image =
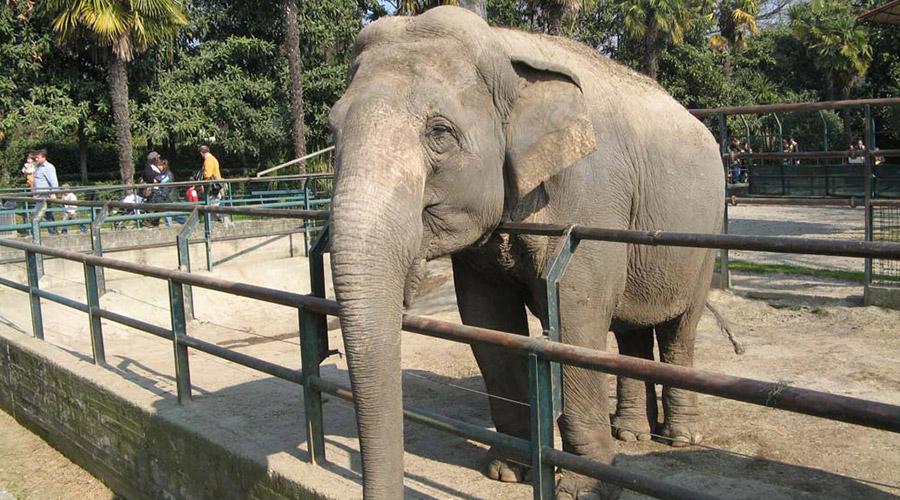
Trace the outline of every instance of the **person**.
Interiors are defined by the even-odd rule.
[[[160,185],[159,189],[156,192],[156,196],[153,202],[158,203],[166,203],[175,201],[173,196],[174,192],[173,188],[169,187],[164,187],[163,185],[174,181],[174,176],[171,171],[169,165],[169,161],[165,159],[159,159],[158,168],[160,172],[155,179]],[[165,216],[166,226],[171,226],[172,218],[171,216]]]
[[[202,176],[202,181],[218,180],[222,179],[219,162],[210,151],[208,146],[202,145],[199,149],[200,154],[203,159]],[[207,192],[205,187],[201,186],[201,192],[206,191],[208,205],[213,206],[218,206],[225,190],[224,183],[209,183]],[[214,220],[219,221],[224,220],[222,216],[218,214],[213,214]]]
[[[848,158],[848,163],[855,164],[861,164],[865,163],[865,146],[861,138],[856,144],[850,143],[848,150],[849,150],[851,154],[849,160]]]
[[[36,198],[45,199],[56,199],[55,191],[59,189],[55,166],[47,160],[47,155],[46,150],[41,149],[31,152],[34,159],[34,186],[33,188]],[[43,216],[45,220],[51,222],[56,221],[48,206]],[[46,206],[46,203],[37,204],[36,211],[40,211],[42,207]],[[55,227],[50,227],[48,230],[50,234],[57,234]]]
[[[788,140],[788,153],[799,153],[799,144],[792,135]],[[799,158],[793,158],[791,162],[795,165],[799,165],[800,161]]]
[[[199,197],[195,186],[191,184],[187,189],[185,193],[185,198],[187,202],[195,203],[199,202]]]
[[[730,169],[731,175],[731,183],[734,184],[740,182],[742,169],[741,160],[735,156],[742,152],[741,142],[737,137],[733,137],[728,148],[731,167]]]
[[[749,172],[750,160],[746,158],[742,158],[741,161],[742,173],[741,178],[741,182],[749,182]],[[748,141],[742,144],[741,151],[742,153],[749,154],[754,153]]]
[[[155,150],[148,153],[145,167],[142,173],[141,180],[142,184],[154,184],[158,183],[158,177],[160,173],[159,164],[160,156]],[[151,203],[155,202],[157,197],[157,186],[145,187],[142,192],[143,197]],[[152,225],[152,221],[148,220],[148,222]]]
[[[75,205],[68,205],[64,205],[65,210],[63,214],[64,220],[73,220],[78,218],[78,207]],[[77,201],[77,196],[71,189],[70,184],[65,184],[61,187],[63,192],[62,199],[64,201]],[[79,224],[79,228],[81,232],[85,232],[87,227],[83,224]],[[64,226],[61,232],[65,234],[67,231],[67,226]]]
[[[34,164],[34,158],[33,153],[29,152],[26,157],[26,160],[21,171],[25,179],[29,191],[34,191],[34,173],[35,169]]]

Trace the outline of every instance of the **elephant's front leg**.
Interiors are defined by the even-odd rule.
[[[563,365],[564,407],[558,422],[565,451],[606,463],[612,463],[615,455],[614,444],[610,428],[607,375],[601,372]],[[616,283],[624,283],[624,273],[619,279],[614,275],[606,275],[602,284],[589,280],[591,274],[582,270],[569,269],[566,274],[573,277],[572,282],[563,281],[560,286],[561,340],[565,343],[600,350],[606,350],[606,340],[611,317],[622,288]],[[557,487],[557,498],[561,500],[576,499],[617,498],[622,489],[593,478],[583,476],[565,470]]]
[[[500,276],[487,276],[472,267],[465,258],[453,257],[454,280],[460,314],[464,324],[524,335],[528,335],[527,317],[521,293],[510,283],[506,283]],[[508,350],[493,346],[473,346],[472,350],[483,376],[488,393],[492,396],[488,400],[493,422],[499,432],[530,440],[528,394],[528,372],[525,358],[510,354]],[[484,472],[489,478],[506,482],[520,482],[529,480],[529,457],[513,457],[492,448],[489,452]]]

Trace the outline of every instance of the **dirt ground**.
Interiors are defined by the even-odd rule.
[[[23,499],[33,499],[78,498],[84,500],[104,500],[116,498],[114,494],[101,482],[79,467],[31,432],[20,425],[9,415],[0,410],[0,500]]]
[[[744,353],[739,355],[708,314],[698,327],[696,368],[900,405],[900,338],[897,334],[900,312],[859,305],[860,285],[777,275],[735,275],[733,292],[712,291],[710,301],[731,324]],[[704,445],[676,450],[658,442],[617,444],[619,466],[724,498],[896,498],[900,493],[900,435],[701,395],[700,406]],[[190,355],[196,404],[180,418],[206,422],[214,439],[246,449],[279,470],[301,470],[305,454],[298,388],[201,354]],[[403,333],[404,398],[407,405],[490,427],[483,384],[468,346]],[[530,486],[493,483],[479,473],[484,447],[413,424],[406,425],[406,483],[408,496],[419,498],[528,498]],[[291,367],[299,365],[296,313],[282,307],[194,289],[199,320],[190,326],[190,335]],[[103,322],[111,371],[156,394],[160,411],[175,411],[170,345],[145,334]],[[862,211],[847,209],[791,209],[763,207],[732,207],[732,232],[835,237],[861,236]],[[232,260],[216,269],[216,276],[294,291],[309,291],[305,259],[289,259],[260,251]],[[355,487],[341,496],[359,497],[359,462],[352,408],[332,398],[325,404],[327,453],[332,464],[327,471]],[[162,325],[168,323],[165,283],[111,272],[108,276],[111,292],[102,298],[102,306]],[[44,310],[48,341],[82,358],[90,353],[84,315],[49,303]],[[431,263],[427,292],[409,312],[459,322],[447,262]],[[30,332],[25,295],[4,288],[0,293],[2,321]],[[80,269],[49,269],[42,286],[83,301]],[[322,377],[347,384],[346,362],[334,355],[323,363]],[[343,351],[337,320],[329,320],[331,347]],[[843,261],[815,258],[818,266],[844,266]],[[828,230],[811,226],[836,219],[838,228]],[[628,492],[622,498],[640,498]],[[610,334],[610,350],[616,347]]]

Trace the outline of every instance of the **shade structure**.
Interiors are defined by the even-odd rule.
[[[891,0],[877,7],[863,12],[859,16],[859,20],[864,21],[892,24],[900,24],[900,0]]]

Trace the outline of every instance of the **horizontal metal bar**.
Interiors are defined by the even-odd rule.
[[[610,229],[576,226],[571,233],[576,237],[585,240],[609,241],[656,246],[660,245],[758,251],[820,255],[900,259],[900,243],[874,242],[847,240],[818,240],[794,237],[744,236],[720,234],[685,233],[662,231],[641,231]]]
[[[226,236],[215,237],[211,238],[211,242],[216,242],[231,241],[244,239],[261,238],[275,236],[283,236],[291,234],[299,234],[304,232],[304,228],[298,228],[286,230],[272,231],[264,233],[254,233]],[[143,250],[176,246],[177,242],[172,241],[168,242],[160,242],[137,245],[129,245],[103,249],[104,255],[112,253]],[[25,262],[25,258],[13,258],[0,260],[0,265]],[[204,244],[205,240],[201,238],[189,240],[190,245]],[[44,260],[51,260],[58,257],[48,256]]]
[[[273,171],[275,171],[288,166],[299,163],[306,160],[322,154],[335,149],[334,145],[325,148],[289,161],[261,171],[256,173],[256,178],[259,178],[264,175]]]
[[[230,215],[240,215],[259,216],[279,218],[291,218],[325,220],[330,216],[330,211],[314,210],[239,207],[214,206],[202,205],[136,203],[128,203],[112,201],[90,201],[80,200],[76,201],[52,200],[4,196],[0,195],[0,199],[17,202],[26,202],[31,203],[43,201],[52,204],[64,204],[76,206],[99,207],[106,205],[110,207],[141,210],[145,212],[153,210],[190,213],[195,208],[202,212]]]
[[[870,206],[881,206],[900,207],[900,199],[870,199]]]
[[[217,345],[191,336],[179,337],[179,343],[203,352],[270,375],[291,382],[302,385],[303,381],[302,372],[269,362],[232,350]]]
[[[583,240],[607,241],[656,246],[661,245],[758,251],[856,257],[866,257],[896,259],[900,258],[900,243],[872,242],[849,240],[815,240],[806,238],[788,237],[747,236],[724,234],[684,233],[661,231],[639,231],[575,226],[572,231],[573,236]],[[558,224],[502,223],[496,230],[501,233],[561,236],[568,226]]]
[[[117,313],[106,309],[98,308],[93,310],[99,317],[142,331],[146,332],[167,340],[172,341],[174,337],[170,329],[162,327]]]
[[[787,206],[831,206],[855,208],[864,206],[865,202],[864,198],[857,198],[853,197],[845,198],[784,198],[762,197],[741,197],[731,196],[726,198],[726,204],[737,206],[738,205],[764,205]]]
[[[580,456],[546,447],[542,451],[542,455],[549,463],[635,491],[659,498],[685,500],[716,498],[671,484]],[[531,443],[527,440],[493,431],[461,421],[418,409],[403,408],[404,417],[411,421],[484,444],[498,447],[527,457],[530,452]],[[353,402],[352,393],[348,387],[316,377],[310,377],[309,382],[317,389],[324,393],[330,394],[349,402]]]
[[[541,451],[542,459],[556,466],[590,477],[594,477],[618,486],[654,497],[665,499],[692,500],[717,499],[718,497],[683,488],[668,482],[663,482],[647,476],[630,472],[625,469],[591,460],[586,460],[582,457],[549,447],[543,447]]]
[[[45,247],[7,239],[0,239],[0,246],[8,247],[61,258],[141,275],[164,279],[209,289],[292,307],[302,306],[314,312],[335,315],[338,309],[337,303],[321,298],[243,283],[237,283],[206,275],[201,275],[137,264],[129,262],[59,249]]]
[[[75,192],[97,192],[121,190],[130,190],[147,188],[172,187],[180,187],[208,185],[213,183],[236,184],[244,183],[279,182],[281,181],[325,179],[332,178],[334,174],[330,172],[323,173],[295,174],[261,178],[255,177],[237,177],[222,179],[211,180],[187,181],[176,181],[165,183],[165,187],[158,183],[146,184],[142,183],[134,184],[126,184],[91,186],[71,186],[68,191]],[[30,191],[23,189],[17,189],[8,191],[0,190],[0,194],[7,192],[29,193]],[[61,189],[47,192],[61,193],[65,192]]]
[[[4,285],[6,286],[25,293],[29,293],[29,289],[28,285],[19,283],[2,277],[0,277],[0,285]]]
[[[597,371],[624,376],[740,401],[891,431],[900,433],[900,406],[887,404],[789,386],[780,383],[766,382],[716,373],[616,354],[545,340],[414,316],[404,316],[403,330],[463,343],[499,346],[514,350],[521,354],[535,353],[550,360]]]
[[[88,305],[74,300],[70,298],[39,289],[34,289],[34,294],[42,298],[79,311],[86,313],[88,312]]]
[[[778,104],[743,106],[697,109],[688,110],[695,116],[709,116],[723,114],[727,115],[748,114],[769,114],[775,112],[788,112],[811,111],[860,107],[867,105],[874,106],[889,106],[900,105],[900,98],[881,98],[877,99],[868,99],[848,100]]]

